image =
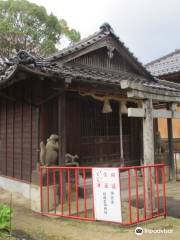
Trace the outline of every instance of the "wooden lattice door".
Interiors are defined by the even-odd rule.
[[[120,152],[119,123],[118,104],[114,102],[111,102],[112,110],[114,110],[110,113],[103,114],[102,111],[103,103],[87,98],[83,98],[83,101],[81,101],[81,112],[80,116],[81,122],[81,139],[80,143],[81,145],[80,150],[81,148],[81,158],[84,164],[109,164],[115,162],[120,162]]]

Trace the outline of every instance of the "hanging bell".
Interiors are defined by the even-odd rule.
[[[104,99],[104,103],[102,111],[102,113],[108,113],[112,112],[112,110],[109,99],[110,98],[106,97]]]
[[[123,101],[121,103],[121,113],[123,114],[127,114],[128,112],[127,105],[126,107],[126,103],[127,102]]]

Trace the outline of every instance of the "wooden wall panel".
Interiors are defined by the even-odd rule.
[[[24,101],[13,101],[1,99],[0,104],[0,174],[4,175],[18,179],[27,181],[31,181],[31,173],[33,169],[35,169],[38,160],[38,156],[39,128],[38,123],[39,125],[39,113],[38,108],[32,106]]]
[[[0,156],[0,166],[1,174],[6,175],[7,173],[7,169],[6,152],[6,133],[7,135],[6,126],[6,118],[7,120],[6,111],[6,101],[2,100],[1,101],[1,127],[0,125],[1,129],[1,137],[0,142],[1,140],[1,146],[0,151],[1,149]]]
[[[14,112],[14,148],[14,177],[18,179],[21,179],[22,177],[22,127],[23,119],[22,104],[15,103]]]
[[[22,178],[23,180],[30,179],[31,177],[31,109],[30,105],[24,104],[23,109],[23,127],[22,144],[23,150],[22,157],[23,155],[22,164]]]
[[[7,135],[7,149],[6,147],[7,153],[7,175],[13,177],[14,173],[14,103],[9,101],[7,101]]]
[[[39,145],[39,134],[38,130],[39,118],[39,112],[38,108],[32,107],[31,111],[32,111],[32,140],[31,144],[32,148],[32,154],[31,152],[32,162],[32,170],[35,170],[36,168],[37,161],[39,160],[39,151],[38,153]]]
[[[114,55],[112,59],[109,58],[107,52],[107,48],[105,47],[100,49],[99,49],[84,55],[73,60],[72,62],[93,67],[100,69],[104,69],[109,70],[121,72],[122,71],[129,71],[137,73],[123,57],[115,51],[114,50]]]
[[[80,156],[80,116],[80,100],[78,95],[76,94],[67,94],[66,99],[66,128],[67,138],[66,136],[67,144],[67,152],[73,154],[73,155],[78,154],[76,155]]]

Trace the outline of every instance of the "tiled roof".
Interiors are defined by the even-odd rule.
[[[23,69],[23,71],[30,71],[36,74],[43,74],[50,77],[71,77],[75,80],[82,81],[83,79],[87,81],[100,83],[105,84],[112,84],[120,87],[120,83],[124,80],[128,80],[141,85],[151,88],[156,89],[160,89],[165,91],[169,91],[180,92],[180,85],[175,85],[172,83],[166,81],[162,81],[156,78],[149,74],[143,74],[143,76],[130,72],[123,71],[117,72],[108,70],[104,70],[91,67],[85,66],[75,63],[65,62],[67,63],[60,64],[60,60],[65,56],[74,52],[76,52],[96,42],[105,37],[109,34],[113,34],[114,38],[118,39],[120,45],[125,49],[127,53],[145,73],[147,72],[144,68],[130,52],[113,32],[112,28],[107,24],[105,24],[100,27],[100,31],[92,35],[76,44],[64,49],[58,53],[50,57],[46,58],[36,58],[30,55],[24,51],[20,51],[16,57],[12,59],[8,60],[0,59],[0,85],[2,86],[4,83],[11,84],[12,77],[19,69]]]
[[[102,25],[99,31],[94,33],[95,34],[90,35],[87,37],[83,39],[76,43],[73,43],[69,46],[68,47],[61,50],[59,52],[52,55],[47,58],[47,60],[52,61],[56,60],[72,53],[74,53],[91,45],[95,43],[96,43],[104,38],[111,33],[113,33],[113,32],[112,28],[108,25]],[[117,38],[118,40],[118,37]]]
[[[120,40],[119,36],[117,36],[114,32],[114,31],[108,23],[105,23],[100,26],[100,30],[76,43],[73,44],[68,47],[63,49],[57,53],[47,58],[45,58],[49,61],[56,61],[61,59],[62,58],[67,56],[67,55],[75,53],[79,51],[80,50],[87,48],[87,47],[99,42],[103,39],[110,35],[114,37],[118,42],[118,43],[126,53],[134,62],[137,67],[149,78],[152,80],[153,80],[152,76],[151,75],[146,69],[143,64],[139,61],[137,57],[135,57],[133,53],[127,48],[122,40]]]
[[[32,64],[26,65],[13,65],[8,68],[4,73],[0,75],[0,85],[9,79],[9,85],[10,83],[11,77],[18,69],[18,67],[25,67],[24,70],[31,70],[37,74],[47,74],[47,76],[52,76],[57,78],[64,77],[72,77],[73,80],[80,81],[85,80],[90,82],[94,82],[102,84],[108,84],[120,87],[120,83],[124,80],[128,80],[141,85],[155,89],[159,89],[168,91],[172,91],[179,92],[180,90],[180,85],[166,81],[155,78],[154,81],[149,82],[146,78],[134,73],[130,72],[123,71],[119,72],[102,70],[95,68],[86,66],[85,68],[82,64],[72,63],[68,63],[60,66],[55,63],[48,62],[47,60],[40,59],[36,61],[36,65]]]
[[[4,83],[14,75],[17,69],[17,65],[13,65],[11,66],[2,68],[2,66],[0,66],[0,85]]]
[[[124,71],[118,72],[100,69],[86,66],[86,67],[80,64],[74,63],[67,63],[66,65],[60,66],[47,67],[43,69],[41,67],[41,71],[43,70],[50,73],[55,75],[56,76],[62,76],[60,75],[67,76],[71,76],[75,79],[83,79],[95,81],[103,83],[106,83],[115,84],[120,86],[120,82],[123,80],[135,81],[139,78],[139,81],[147,81],[145,78],[133,73]]]
[[[55,71],[61,75],[66,76],[72,76],[75,80],[81,79],[79,80],[85,79],[91,81],[89,82],[95,81],[101,83],[111,84],[115,85],[120,86],[121,81],[126,80],[131,81],[138,84],[143,85],[143,86],[155,89],[163,90],[167,91],[180,92],[180,85],[178,84],[174,84],[174,85],[167,81],[163,80],[155,79],[155,81],[150,82],[145,78],[137,74],[129,72],[123,71],[118,73],[107,71],[90,68],[84,68],[80,66],[76,65],[65,65],[61,67],[58,67]]]
[[[169,74],[172,74],[180,71],[180,49],[178,49],[171,53],[153,61],[145,65],[146,68],[152,75],[157,76],[161,76]]]
[[[178,84],[169,82],[164,80],[160,80],[154,77],[154,81],[149,82],[146,78],[134,73],[130,72],[123,71],[119,72],[114,72],[103,70],[98,69],[90,67],[84,67],[83,65],[75,63],[67,63],[66,65],[60,66],[56,64],[52,65],[40,66],[35,68],[39,73],[45,73],[58,78],[59,77],[72,77],[74,81],[75,80],[81,81],[85,80],[90,82],[90,83],[94,82],[102,84],[109,84],[120,87],[120,85],[121,81],[126,80],[131,81],[140,85],[154,89],[164,90],[167,91],[180,92],[180,85]],[[34,69],[33,65],[31,65],[31,68]]]
[[[66,48],[63,49],[57,53],[47,58],[47,60],[53,61],[72,53],[76,52],[89,46],[101,40],[111,34],[118,40],[120,44],[129,54],[142,68],[144,68],[143,64],[136,58],[132,52],[130,52],[129,48],[126,47],[123,41],[121,41],[119,37],[114,33],[114,31],[108,23],[105,23],[101,25],[99,31],[95,32],[94,34],[90,35],[87,37],[78,42],[71,45]]]
[[[3,71],[0,66],[0,80],[6,81],[4,80],[9,78],[7,77],[10,76],[11,71],[15,72],[14,71],[14,70],[11,66],[8,70],[8,66],[17,65],[21,64],[24,65],[28,66],[33,65],[36,67],[40,67],[42,71],[43,67],[48,66],[48,68],[52,67],[54,63],[55,65],[58,59],[59,63],[61,63],[61,59],[73,53],[75,53],[87,47],[99,42],[100,41],[110,35],[114,37],[118,42],[120,46],[124,49],[129,58],[132,59],[135,64],[138,68],[142,70],[143,74],[143,75],[148,76],[146,77],[152,81],[153,81],[153,78],[149,73],[133,54],[129,50],[119,38],[115,34],[113,30],[109,24],[107,23],[106,23],[101,26],[99,31],[81,40],[81,41],[70,46],[49,57],[45,58],[36,58],[30,55],[24,51],[20,51],[16,57],[8,62],[8,60],[5,61],[7,62],[6,67],[5,66],[6,71],[5,73],[3,68]],[[1,65],[3,65],[3,61],[1,60],[0,64]],[[6,73],[8,71],[10,72]]]

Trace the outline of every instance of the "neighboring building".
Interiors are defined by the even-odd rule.
[[[180,49],[178,49],[168,54],[151,62],[147,64],[146,65],[146,69],[154,76],[160,78],[158,79],[162,79],[177,83],[180,83]],[[174,145],[175,151],[180,151],[180,120],[178,119],[173,119],[173,129]],[[158,127],[161,133],[162,138],[167,139],[168,134],[167,131],[167,121],[164,119],[159,119],[158,122]],[[180,105],[177,110],[180,111]]]
[[[124,45],[114,33],[112,29],[108,24],[103,24],[98,32],[48,58],[36,58],[22,51],[12,60],[1,62],[0,83],[0,185],[8,189],[15,185],[18,191],[27,192],[32,179],[32,173],[39,161],[39,141],[46,141],[50,134],[58,134],[60,147],[58,165],[64,165],[65,153],[78,154],[80,165],[103,166],[138,165],[143,158],[145,164],[154,164],[154,139],[153,118],[166,114],[163,110],[153,110],[154,105],[159,106],[163,103],[180,103],[180,85],[157,79],[152,76]],[[127,116],[127,107],[129,111]]]

